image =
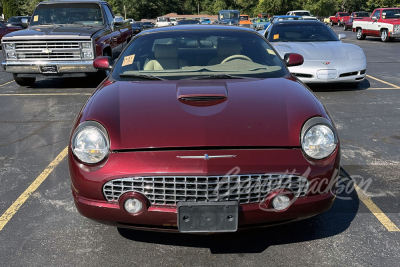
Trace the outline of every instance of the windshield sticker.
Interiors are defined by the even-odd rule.
[[[136,54],[124,57],[124,59],[122,65],[123,66],[131,65],[132,64],[134,60],[135,55]]]
[[[39,15],[35,15],[37,16],[34,16],[34,22],[37,22],[39,18]]]
[[[267,49],[267,52],[272,55],[275,55],[274,51],[270,49]]]
[[[275,34],[273,38],[274,39],[279,39],[279,34]]]

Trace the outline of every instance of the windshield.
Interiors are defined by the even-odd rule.
[[[339,13],[339,16],[351,16],[347,13]]]
[[[89,3],[74,3],[70,4],[42,4],[37,7],[32,17],[33,19],[30,25],[32,26],[50,24],[80,24],[96,26],[97,25],[102,25],[104,24],[101,10],[99,4]]]
[[[292,13],[296,16],[310,16],[310,12],[306,11],[299,11],[298,12],[294,12]]]
[[[159,22],[168,22],[171,20],[168,18],[161,17],[156,20]]]
[[[133,40],[115,65],[112,77],[117,80],[134,80],[146,77],[158,78],[170,80],[189,79],[219,75],[260,78],[281,77],[287,74],[286,69],[281,60],[271,47],[259,34],[225,29],[223,30],[175,31],[158,32],[145,34]]]
[[[274,22],[278,21],[289,20],[303,20],[303,17],[297,16],[295,17],[278,17],[274,18]]]
[[[230,12],[226,11],[228,12],[221,12],[219,13],[219,17],[221,20],[224,19],[239,19],[239,13],[237,12]]]
[[[240,20],[247,20],[250,18],[247,16],[240,16]]]
[[[382,19],[396,18],[400,18],[400,9],[387,9],[382,11]]]
[[[178,22],[179,25],[188,24],[199,24],[201,23],[197,20],[182,20]]]
[[[210,21],[210,19],[202,19],[203,23],[204,22]]]
[[[284,24],[274,25],[270,31],[268,39],[271,42],[306,42],[329,41],[339,41],[339,40],[333,31],[329,27],[324,24],[320,23],[307,23],[295,24],[289,23],[291,24]]]
[[[369,17],[369,14],[367,13],[355,13],[355,17]]]

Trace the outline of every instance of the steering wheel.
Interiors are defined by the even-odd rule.
[[[231,56],[230,56],[224,59],[221,63],[222,64],[223,64],[234,59],[242,59],[247,60],[251,62],[253,62],[250,58],[244,55],[233,55]]]
[[[314,34],[310,36],[309,39],[313,39],[314,38],[318,40],[322,37],[323,39],[324,36],[320,34]]]

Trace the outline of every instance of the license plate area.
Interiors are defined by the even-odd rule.
[[[58,73],[58,70],[56,65],[48,65],[44,66],[40,66],[41,73]]]
[[[177,217],[179,231],[183,233],[198,232],[235,232],[238,228],[238,214],[239,206],[237,201],[226,201],[224,202],[211,202],[207,203],[191,202],[179,202],[177,205]]]

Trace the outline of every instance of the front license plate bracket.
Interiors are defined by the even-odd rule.
[[[238,228],[238,215],[239,205],[237,201],[225,201],[223,202],[210,202],[206,203],[192,202],[179,202],[177,205],[177,219],[179,231],[183,233],[198,232],[198,233],[205,232],[235,232]]]
[[[58,73],[57,65],[47,65],[43,66],[40,66],[41,73],[45,73],[43,74],[50,73]]]

